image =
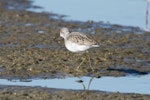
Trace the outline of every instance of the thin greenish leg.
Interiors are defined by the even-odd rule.
[[[85,58],[81,60],[83,61],[77,66],[77,70],[79,70],[80,66],[82,65],[85,60]]]
[[[90,57],[88,57],[89,59],[89,63],[90,67],[92,70],[93,71],[94,71],[93,66],[92,68]]]
[[[88,54],[89,63],[90,67],[92,70],[93,71],[94,71],[93,67],[92,67],[90,58],[88,50],[86,53]]]

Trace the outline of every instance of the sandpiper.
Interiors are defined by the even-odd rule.
[[[60,32],[60,36],[64,38],[64,42],[66,47],[69,51],[77,53],[84,52],[93,47],[99,47],[99,45],[95,40],[90,37],[89,38],[86,34],[78,32],[69,32],[69,29],[65,27],[64,27],[62,28],[61,28]],[[89,57],[90,66],[93,71],[93,67],[91,65],[90,59]],[[84,61],[84,59],[77,68],[79,69],[79,68]]]

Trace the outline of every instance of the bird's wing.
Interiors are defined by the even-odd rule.
[[[90,45],[88,46],[93,45],[97,45],[97,42],[90,37],[89,37],[86,35],[82,33],[76,32],[71,32],[67,38],[67,40],[69,40],[73,42],[78,43],[80,45]]]

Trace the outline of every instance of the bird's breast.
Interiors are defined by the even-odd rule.
[[[72,52],[81,52],[85,51],[90,48],[90,46],[82,45],[80,45],[76,43],[74,43],[70,41],[65,41],[65,45],[68,50]]]

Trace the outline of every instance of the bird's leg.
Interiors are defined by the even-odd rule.
[[[92,70],[93,72],[94,70],[91,64],[90,56],[88,51],[86,51],[86,52],[88,56],[89,63],[90,67]]]
[[[82,62],[77,66],[77,70],[79,70],[80,66],[82,65],[85,60],[85,58],[82,58]]]

